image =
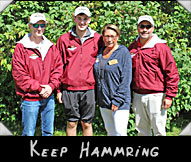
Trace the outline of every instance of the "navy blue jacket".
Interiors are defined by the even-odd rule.
[[[94,72],[96,83],[96,89],[98,105],[102,108],[106,108],[111,109],[111,105],[113,104],[119,107],[119,109],[130,109],[131,95],[130,86],[132,79],[132,60],[128,48],[123,45],[120,45],[112,54],[105,64],[101,75],[100,70],[100,59],[101,61],[103,55],[102,54],[105,47],[101,49],[98,53],[95,64],[94,65]]]

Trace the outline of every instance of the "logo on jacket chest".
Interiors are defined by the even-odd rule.
[[[131,54],[131,58],[133,58],[135,55],[135,53],[129,53]]]
[[[130,50],[131,58],[132,58],[137,54],[138,50],[136,49],[132,49]]]
[[[36,54],[34,53],[30,55],[29,58],[30,58],[34,60],[38,58],[39,56]]]
[[[68,50],[73,51],[77,48],[75,45],[72,45],[68,47]]]

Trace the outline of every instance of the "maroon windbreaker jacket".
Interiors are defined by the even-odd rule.
[[[132,90],[136,92],[136,93],[145,94],[153,93],[162,92],[166,93],[166,98],[171,98],[176,96],[178,90],[179,74],[173,56],[172,56],[170,48],[166,45],[166,41],[165,40],[161,40],[157,35],[153,34],[153,36],[149,42],[143,47],[139,46],[138,38],[129,46],[129,50],[132,56],[132,71],[133,75],[132,84]]]
[[[94,31],[90,28],[88,28],[89,30],[89,36],[87,36],[86,40],[82,43],[79,38],[72,34],[72,30],[71,30],[64,34],[60,36],[60,37],[57,41],[57,48],[59,49],[60,53],[62,56],[64,64],[64,70],[62,80],[61,78],[62,85],[61,89],[74,90],[72,91],[89,90],[94,89],[95,81],[93,73],[93,66],[95,62],[97,54],[99,47],[103,46],[104,44],[100,34]]]
[[[12,75],[15,82],[16,94],[21,96],[24,100],[33,101],[37,101],[43,99],[39,94],[42,88],[41,89],[40,84],[45,85],[49,84],[52,89],[53,90],[58,88],[60,84],[60,79],[62,75],[63,71],[63,64],[62,59],[59,53],[59,52],[54,44],[44,37],[47,43],[47,52],[44,61],[38,49],[33,48],[29,48],[31,47],[30,41],[28,40],[28,36],[26,35],[23,39],[22,41],[18,42],[15,48],[15,49],[12,60]]]

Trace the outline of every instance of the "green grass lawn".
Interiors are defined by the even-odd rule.
[[[182,129],[178,127],[174,126],[173,126],[170,131],[167,131],[167,136],[178,136],[182,130],[183,128]],[[54,132],[54,136],[66,136],[66,131],[64,130],[55,130]],[[107,136],[106,132],[102,132],[104,133],[94,133],[94,136]],[[14,132],[14,135],[17,136],[21,136],[22,132],[22,130],[21,130],[17,132]],[[40,130],[38,130],[38,127],[35,134],[36,136],[40,136],[41,134]],[[82,136],[82,131],[80,131],[79,133],[78,131],[78,136]]]
[[[54,132],[54,136],[66,136],[66,131],[64,130],[57,130]],[[98,133],[100,134],[94,133],[94,136],[106,136],[106,133]],[[82,131],[80,131],[76,134],[79,136],[82,136]]]
[[[180,133],[186,126],[189,123],[187,119],[186,121],[183,119],[178,119],[177,121],[173,121],[174,124],[168,132],[167,130],[167,136],[178,136]],[[66,136],[66,131],[64,130],[55,130],[54,132],[54,136]],[[98,132],[94,133],[94,136],[107,136],[106,132],[99,132],[97,133]],[[41,135],[40,128],[38,127],[37,126],[36,131],[35,135],[37,136],[40,136]],[[21,136],[22,132],[22,130],[17,131],[19,132],[14,132],[14,135],[19,136]],[[77,133],[78,136],[82,136],[82,131],[78,131],[78,135]],[[182,121],[183,125],[181,128],[179,125]]]
[[[180,128],[174,127],[173,126],[172,130],[167,132],[167,136],[178,136],[182,130]]]
[[[183,113],[178,117],[171,121],[171,126],[170,130],[167,130],[167,136],[179,136],[180,132],[186,127],[189,122],[191,122],[191,112],[185,112]],[[54,136],[66,136],[66,133],[65,128],[58,129],[56,128],[55,127]],[[106,131],[101,130],[103,131],[101,132],[94,132],[94,136],[105,136],[107,135]],[[13,134],[16,136],[21,136],[22,132],[22,130],[21,125],[19,129],[20,130],[15,131]],[[40,128],[40,124],[37,125],[35,136],[39,136],[41,135]],[[82,128],[78,128],[78,136],[82,136]]]
[[[176,118],[172,121],[171,122],[171,126],[170,130],[167,130],[167,136],[179,136],[179,135],[184,128],[186,127],[189,122],[191,122],[191,112],[185,112],[180,115],[180,116]],[[55,130],[54,135],[55,136],[66,136],[66,134],[65,130]],[[94,136],[105,136],[107,135],[106,132],[98,132],[94,133]],[[81,130],[79,131],[78,132],[78,136],[82,136],[82,130]]]

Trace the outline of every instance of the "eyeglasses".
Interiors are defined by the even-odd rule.
[[[106,35],[104,36],[102,37],[104,37],[108,39],[110,38],[113,39],[117,36],[110,35],[112,36]]]
[[[146,25],[140,24],[142,25],[139,25],[141,29],[145,29],[143,28],[149,29],[153,26],[151,25]]]
[[[43,28],[47,25],[45,24],[32,24],[34,28],[39,28],[39,25],[42,29]]]

